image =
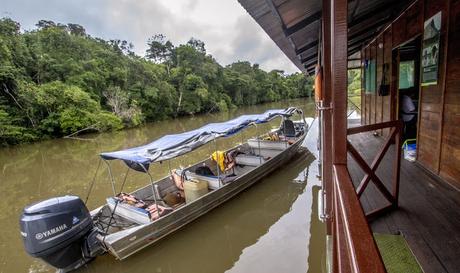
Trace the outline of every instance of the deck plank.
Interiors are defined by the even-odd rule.
[[[460,267],[460,222],[460,192],[446,183],[435,178],[417,164],[402,160],[401,170],[400,196],[399,201],[400,207],[372,221],[371,226],[374,232],[395,234],[399,233],[403,234],[425,273],[457,272]],[[364,133],[349,137],[350,141],[363,156],[366,162],[370,163],[381,145],[383,145],[383,137],[375,137],[368,133]],[[391,184],[394,155],[394,147],[392,146],[383,160],[377,172],[378,176],[389,189]],[[370,185],[361,198],[364,210],[367,211],[383,205],[384,199],[375,186]],[[349,165],[350,174],[356,186],[363,177],[363,173],[354,161],[349,156]]]

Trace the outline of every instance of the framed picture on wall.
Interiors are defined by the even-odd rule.
[[[442,12],[439,12],[424,22],[424,32],[422,50],[422,77],[421,81],[423,86],[436,85],[438,81],[439,59],[440,40]]]

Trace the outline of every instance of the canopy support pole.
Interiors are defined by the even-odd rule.
[[[213,140],[215,144],[216,160],[217,172],[218,176],[219,188],[221,187],[220,168],[219,163],[219,156],[217,142],[215,137],[214,136]]]
[[[85,205],[87,204],[89,197],[92,191],[94,185],[96,181],[97,175],[100,168],[102,159],[100,158],[98,162],[98,165],[92,181],[91,182],[87,195],[85,199]]]
[[[261,153],[260,138],[258,127],[256,123],[254,123],[254,124],[256,128],[256,135],[258,142],[259,158],[259,162],[261,166],[262,164],[262,157]]]
[[[286,128],[285,124],[286,125],[285,121],[286,119],[284,115],[282,118],[283,127],[283,131],[285,144],[285,148],[287,149],[288,143],[288,141],[286,133]]]
[[[171,164],[171,160],[168,160],[168,164],[169,174],[172,175]]]
[[[107,165],[108,169],[109,176],[113,192],[113,195],[116,196],[115,183],[113,175],[111,169],[110,165],[107,161],[107,160],[104,159],[104,163]]]
[[[120,193],[122,192],[125,184],[127,180],[128,174],[130,170],[130,168],[128,167],[124,177],[124,179],[120,188]]]
[[[155,205],[158,215],[158,220],[161,217],[160,212],[157,201],[157,196],[153,179],[151,175],[147,170],[143,164],[140,164],[140,165],[148,176],[149,176],[150,181],[152,189],[152,193],[154,200]]]
[[[105,231],[105,234],[103,238],[103,242],[105,242],[105,239],[107,235],[112,222],[114,218],[115,212],[118,206],[118,204],[121,202],[117,197],[116,200],[114,208],[111,213],[111,215]],[[128,167],[126,172],[122,183],[120,189],[120,193],[122,192],[125,184],[127,180],[128,175],[130,168]],[[108,164],[107,161],[106,163]],[[109,168],[110,170],[110,165]],[[115,194],[114,195],[115,197]]]

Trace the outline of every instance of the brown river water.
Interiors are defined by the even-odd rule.
[[[317,197],[320,186],[317,161],[314,155],[306,150],[294,157],[290,163],[277,170],[234,198],[156,244],[149,247],[122,261],[118,261],[108,254],[100,257],[77,272],[108,272],[112,273],[125,272],[165,272],[208,273],[221,272],[282,273],[309,272],[316,273],[325,272],[325,226],[318,220]],[[19,217],[25,205],[54,196],[73,194],[85,198],[99,162],[98,153],[105,151],[112,151],[145,144],[163,135],[191,130],[212,122],[224,121],[243,114],[261,113],[268,109],[297,106],[303,109],[307,117],[314,117],[314,103],[309,100],[293,100],[236,109],[229,112],[195,116],[146,124],[144,127],[109,133],[85,135],[82,139],[58,139],[0,149],[0,184],[2,195],[0,199],[0,273],[31,272],[56,272],[52,268],[26,254],[19,231]],[[90,210],[104,203],[106,197],[113,195],[106,168],[102,165],[89,199],[88,206]],[[279,119],[267,124],[249,129],[229,138],[222,138],[217,141],[218,150],[229,148],[246,139],[279,124]],[[171,161],[171,168],[185,166],[209,156],[216,146],[210,144],[184,156]],[[130,172],[124,191],[129,192],[148,183],[148,178],[145,174]],[[121,162],[110,162],[118,189],[127,167]],[[168,174],[168,165],[158,163],[150,167],[150,172],[156,180]]]

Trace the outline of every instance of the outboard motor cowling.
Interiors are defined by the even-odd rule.
[[[47,263],[55,267],[64,271],[71,271],[81,266],[94,257],[88,257],[84,254],[91,251],[84,251],[88,244],[86,241],[88,237],[95,239],[93,228],[93,221],[87,208],[80,198],[76,196],[64,196],[49,199],[26,207],[20,219],[20,226],[24,244],[27,253],[34,257],[42,259]],[[91,244],[95,244],[94,240]]]

